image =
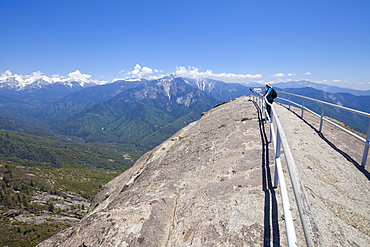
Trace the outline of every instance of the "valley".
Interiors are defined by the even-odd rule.
[[[34,246],[41,241],[80,220],[86,213],[92,198],[96,193],[101,185],[109,181],[120,173],[111,171],[89,171],[81,169],[38,167],[34,167],[22,166],[16,163],[0,160],[0,175],[1,179],[0,184],[1,188],[0,199],[0,235],[1,233],[0,244],[3,246]]]
[[[94,196],[102,186],[128,168],[147,150],[137,147],[132,147],[128,145],[109,143],[101,143],[91,144],[78,142],[74,140],[64,141],[52,139],[42,136],[34,135],[12,131],[0,130],[0,184],[1,188],[0,199],[0,220],[1,232],[0,245],[5,246],[34,246],[41,241],[80,220],[86,213]]]

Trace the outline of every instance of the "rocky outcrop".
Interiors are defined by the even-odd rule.
[[[179,131],[172,137],[140,158],[134,166],[107,184],[94,200],[88,214],[81,222],[43,242],[38,246],[233,246],[287,246],[279,189],[272,188],[271,181],[273,174],[273,148],[266,138],[268,125],[260,121],[258,111],[254,103],[245,96],[219,106],[204,114],[202,118]],[[298,154],[299,168],[319,230],[322,246],[364,246],[370,242],[369,229],[369,181],[359,170],[355,168],[340,154],[320,138],[320,136],[292,113],[278,105],[278,113],[287,121],[289,139],[304,135],[304,142],[293,142],[293,154]],[[296,209],[292,205],[299,247],[305,244]],[[295,205],[293,196],[290,204]],[[334,160],[329,160],[327,154]]]

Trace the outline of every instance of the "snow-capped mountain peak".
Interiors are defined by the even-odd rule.
[[[106,84],[108,82],[106,81],[92,80],[90,75],[84,74],[77,70],[68,74],[68,78],[58,75],[54,75],[50,78],[39,71],[26,75],[13,74],[10,70],[6,70],[3,74],[0,74],[0,88],[2,87],[9,88],[17,90],[24,90],[28,89],[41,88],[49,85],[56,84],[62,84],[69,87],[79,86],[83,87]]]
[[[195,79],[185,78],[187,79],[183,79],[190,85],[196,87],[203,91],[209,92],[213,90],[216,84],[216,81],[211,79],[205,78],[199,78]]]

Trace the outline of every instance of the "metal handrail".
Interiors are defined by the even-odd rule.
[[[272,140],[274,144],[275,165],[274,186],[277,187],[280,180],[280,192],[282,200],[285,221],[288,246],[297,246],[296,234],[295,231],[291,212],[292,210],[290,206],[280,158],[282,147],[288,169],[293,190],[305,237],[307,246],[319,246],[320,242],[317,226],[314,220],[304,188],[302,183],[293,157],[291,152],[283,129],[272,104],[271,104],[259,94],[254,100],[260,103],[262,109],[265,114],[266,118],[268,118],[270,123],[270,140]],[[271,105],[271,115],[270,117],[266,110],[266,104]],[[277,130],[275,134],[274,122],[275,122]]]
[[[319,132],[322,132],[323,120],[329,123],[347,133],[358,139],[364,143],[364,149],[361,163],[362,167],[366,165],[369,152],[370,142],[370,120],[369,122],[366,139],[360,136],[325,118],[324,111],[324,106],[331,106],[343,110],[370,118],[370,113],[360,111],[346,107],[341,106],[327,102],[300,95],[295,94],[281,91],[279,91],[279,95],[284,94],[290,95],[305,99],[316,102],[320,104],[322,108],[320,115],[306,107],[288,99],[283,98],[279,96],[279,99],[283,100],[300,107],[302,110],[301,117],[303,117],[304,110],[308,111],[320,118],[320,123]]]

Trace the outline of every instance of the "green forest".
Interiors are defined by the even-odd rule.
[[[68,227],[85,215],[89,204],[98,191],[100,187],[131,166],[147,150],[128,145],[109,143],[81,143],[73,141],[68,142],[12,131],[0,130],[0,184],[1,188],[0,195],[0,246],[35,246],[43,240]],[[81,203],[64,204],[71,199],[70,197],[81,198]],[[37,200],[37,195],[43,195],[44,200]]]

